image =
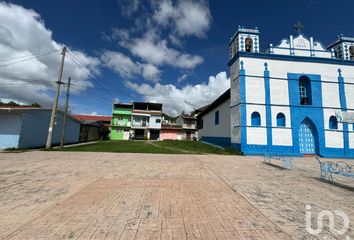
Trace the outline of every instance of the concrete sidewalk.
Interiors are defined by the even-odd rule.
[[[272,239],[326,239],[344,239],[343,236],[336,237],[328,230],[328,226],[317,236],[310,236],[305,229],[305,204],[313,204],[313,223],[319,211],[338,209],[343,211],[348,215],[351,225],[346,235],[353,237],[354,197],[350,179],[335,178],[343,185],[334,185],[319,181],[318,167],[313,159],[304,158],[295,160],[295,170],[285,171],[262,163],[262,159],[258,157],[207,155],[175,155],[104,153],[42,152],[0,153],[0,238],[5,239]],[[336,227],[340,228],[341,220],[336,218]]]

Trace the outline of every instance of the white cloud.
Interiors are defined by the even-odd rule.
[[[20,102],[14,99],[5,98],[1,98],[0,96],[0,101],[3,103],[15,102],[17,104],[22,105],[26,105],[26,103]]]
[[[181,37],[188,36],[205,37],[206,32],[209,28],[212,19],[208,4],[203,1],[199,1],[183,0],[173,4],[171,0],[165,0],[159,2],[157,10],[156,9],[153,17],[156,22],[162,26],[167,27],[171,27],[176,34]]]
[[[189,112],[194,110],[194,108],[198,108],[209,104],[225,91],[230,88],[230,80],[227,76],[226,72],[221,72],[214,76],[210,76],[208,82],[195,85],[187,85],[181,88],[176,88],[176,86],[170,84],[166,85],[157,83],[153,87],[147,84],[138,84],[128,81],[126,85],[143,96],[145,101],[158,102],[163,103],[163,111],[172,116],[178,116],[182,111]]]
[[[119,52],[105,50],[101,56],[101,60],[103,63],[103,65],[111,69],[120,75],[121,77],[129,79],[137,77],[141,75],[147,80],[157,82],[160,78],[161,71],[158,68],[151,64],[142,64],[138,62],[133,62],[133,60],[127,56]]]
[[[94,116],[107,116],[102,114],[101,114],[95,111],[92,112],[81,112],[78,114],[76,115]]]
[[[130,16],[135,13],[138,9],[140,4],[140,0],[120,0],[118,2],[121,8],[121,11],[122,15],[126,16]]]
[[[109,51],[104,51],[101,57],[101,59],[105,66],[113,70],[121,76],[123,77],[130,78],[140,73],[140,68],[137,63],[133,62],[130,58],[121,53],[117,52]]]
[[[182,53],[174,49],[167,46],[167,41],[158,38],[154,31],[150,31],[142,38],[137,38],[132,41],[128,47],[131,52],[135,55],[148,62],[149,63],[157,65],[167,65],[178,68],[187,69],[191,69],[195,67],[203,62],[203,58],[201,56],[193,55]]]
[[[117,41],[120,46],[130,51],[132,55],[131,58],[136,58],[144,63],[160,67],[167,66],[182,69],[193,69],[199,65],[204,61],[203,57],[189,53],[183,52],[183,38],[188,36],[205,37],[211,23],[211,16],[208,3],[203,0],[183,0],[173,3],[169,0],[164,0],[160,1],[150,1],[149,7],[145,6],[142,14],[133,17],[129,15],[134,21],[134,28],[126,29],[112,28],[112,34],[109,36],[103,32],[103,39],[111,41]],[[133,1],[127,5],[136,11],[139,7],[139,3]],[[123,8],[128,4],[123,3]],[[171,47],[173,45],[179,48]]]
[[[158,68],[151,64],[142,64],[142,74],[145,79],[153,81],[158,81],[160,78],[161,72]]]
[[[178,77],[177,82],[179,83],[184,81],[188,76],[188,74],[182,74],[182,75]]]
[[[126,29],[112,28],[111,40],[118,40],[120,44],[125,43],[123,46],[127,46],[126,42],[127,43],[128,43],[130,38],[130,34],[129,30]]]
[[[167,26],[171,25],[174,18],[176,14],[175,15],[175,10],[171,0],[165,0],[159,2],[157,8],[154,13],[154,15],[153,17],[156,22],[163,26]]]
[[[0,2],[0,14],[1,18],[0,25],[0,92],[0,96],[28,103],[37,102],[45,106],[51,106],[51,101],[49,92],[53,90],[55,86],[54,82],[57,81],[61,56],[60,51],[46,55],[35,57],[40,53],[49,52],[56,49],[60,50],[64,45],[57,42],[52,39],[52,32],[46,28],[44,23],[39,14],[32,10],[26,9],[20,6],[3,2]],[[86,54],[78,50],[70,51],[80,63],[81,67],[78,66],[71,60],[69,55],[65,62],[63,80],[64,82],[70,75],[75,85],[73,88],[73,93],[77,93],[92,85],[89,79],[92,74],[97,74],[99,62],[96,58],[90,57]],[[26,59],[30,59],[19,63],[15,63]]]

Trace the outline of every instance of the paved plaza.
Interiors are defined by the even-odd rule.
[[[264,164],[261,157],[226,156],[214,155],[175,155],[53,152],[34,151],[21,153],[0,153],[0,239],[173,239],[177,240],[188,239],[267,239],[271,240],[298,239],[354,239],[354,179],[334,176],[336,184],[330,184],[319,180],[319,166],[314,158],[294,158],[294,170],[289,171]],[[322,210],[341,210],[349,217],[350,227],[344,235],[335,237],[325,220],[322,232],[316,236],[309,235],[305,227],[306,205],[311,205],[313,229],[316,227],[317,215]],[[335,214],[335,229],[341,229],[344,221]]]

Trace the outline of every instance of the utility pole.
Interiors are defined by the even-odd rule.
[[[60,91],[60,85],[64,83],[61,82],[62,78],[64,65],[65,55],[67,50],[65,46],[62,50],[62,55],[61,64],[59,72],[59,77],[57,83],[56,81],[57,85],[56,94],[54,99],[52,111],[50,121],[48,132],[47,140],[46,145],[46,149],[51,148],[52,142],[52,138],[54,125],[55,123],[56,113]]]
[[[60,148],[63,148],[65,139],[65,135],[67,120],[67,116],[69,100],[69,96],[71,81],[71,77],[69,77],[68,80],[67,87],[66,98],[65,109],[63,123],[62,132],[61,137]]]

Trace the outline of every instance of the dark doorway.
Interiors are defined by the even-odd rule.
[[[159,139],[160,131],[155,129],[151,129],[150,132],[150,138],[151,140],[155,140]]]
[[[188,131],[186,133],[186,140],[190,140],[191,138],[191,133],[192,132]]]
[[[144,129],[135,129],[134,134],[134,139],[139,140],[144,140]]]

